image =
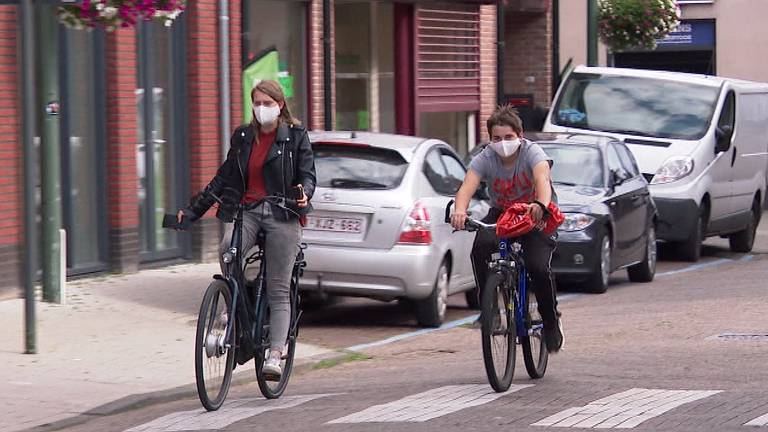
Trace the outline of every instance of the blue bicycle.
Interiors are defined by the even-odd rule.
[[[498,252],[494,253],[488,265],[488,276],[485,286],[481,292],[481,326],[483,355],[486,373],[491,387],[498,392],[505,392],[510,386],[513,378],[516,360],[516,347],[518,342],[522,347],[523,357],[527,373],[533,379],[541,378],[545,373],[548,361],[548,356],[543,333],[543,321],[539,312],[536,298],[531,287],[532,283],[525,266],[522,254],[522,245],[515,239],[500,239]],[[465,223],[465,230],[472,232],[483,230],[496,230],[496,224],[488,224],[468,218]],[[446,209],[446,221],[450,221],[449,214],[452,200]]]

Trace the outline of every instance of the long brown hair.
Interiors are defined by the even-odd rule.
[[[283,102],[283,107],[278,118],[278,124],[292,124],[297,125],[301,122],[292,115],[281,86],[276,80],[262,80],[255,86],[253,88],[251,92],[251,100],[253,100],[253,93],[257,90],[267,95],[279,103]],[[257,130],[260,130],[260,126],[253,115],[252,124]]]

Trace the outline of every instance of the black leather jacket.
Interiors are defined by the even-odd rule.
[[[267,154],[262,173],[249,173],[248,169],[252,146],[256,132],[252,125],[242,125],[235,130],[230,140],[230,149],[224,162],[219,168],[217,173],[203,191],[192,198],[185,212],[193,221],[199,218],[216,202],[208,192],[212,192],[218,196],[228,195],[230,202],[240,202],[247,188],[249,175],[263,175],[267,195],[294,197],[295,186],[302,183],[306,196],[311,199],[315,190],[316,178],[314,160],[311,144],[306,130],[302,125],[278,125],[274,143]],[[272,205],[273,214],[280,220],[289,220],[298,216],[293,213]],[[216,217],[227,222],[231,221],[232,213],[231,209],[224,209],[220,206]],[[304,208],[292,207],[300,215],[304,215],[311,210],[311,205]]]

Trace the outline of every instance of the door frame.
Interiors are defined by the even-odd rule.
[[[173,207],[180,208],[185,204],[185,199],[189,194],[189,172],[188,153],[183,143],[188,142],[188,117],[185,109],[187,100],[186,77],[187,24],[184,14],[174,22],[171,36],[172,54],[172,64],[171,75],[182,79],[171,80],[173,115],[173,126],[168,139],[174,141],[173,154],[176,178],[171,179],[172,189],[176,192]],[[189,254],[191,247],[190,236],[177,236],[177,246],[161,251],[156,250],[157,240],[155,236],[157,220],[154,205],[148,206],[143,210],[148,213],[147,226],[140,226],[140,230],[148,235],[148,251],[139,251],[139,261],[143,263],[184,257]],[[151,100],[151,94],[147,93],[148,86],[144,86],[144,108],[143,118],[145,145],[144,157],[146,182],[146,203],[154,203],[154,143],[152,139],[152,129],[154,113],[154,107]],[[157,40],[151,26],[140,21],[137,25],[137,88],[146,83],[155,83],[152,68],[142,66],[150,64],[149,45]]]
[[[97,226],[98,248],[96,261],[77,266],[71,264],[71,260],[75,255],[72,241],[66,241],[67,275],[72,276],[108,270],[107,254],[108,246],[106,171],[107,158],[106,151],[107,134],[106,127],[106,86],[105,37],[103,31],[94,30],[93,48],[91,54],[94,60],[94,94],[92,111],[95,128],[95,157],[98,162],[95,167],[96,197]],[[59,93],[61,108],[60,127],[61,159],[62,221],[69,238],[73,235],[72,226],[74,218],[74,210],[71,199],[72,182],[71,177],[71,151],[70,139],[71,129],[70,108],[73,103],[69,98],[69,74],[66,64],[68,57],[70,39],[63,24],[58,24],[58,49]]]

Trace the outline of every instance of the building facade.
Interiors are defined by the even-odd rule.
[[[62,227],[67,233],[67,275],[75,276],[99,272],[132,272],[144,265],[178,259],[214,260],[222,228],[211,212],[187,234],[161,229],[162,215],[176,212],[213,177],[227,145],[221,137],[248,119],[248,87],[259,77],[274,77],[282,83],[293,111],[310,129],[365,130],[442,138],[463,154],[488,137],[483,122],[501,100],[529,100],[535,104],[551,98],[552,0],[510,0],[501,12],[495,0],[396,1],[312,0],[229,0],[230,10],[219,12],[217,0],[195,0],[171,27],[149,22],[113,32],[72,30],[59,25],[52,4],[34,5],[35,110],[35,167],[40,167],[40,149],[53,142],[60,150]],[[40,210],[42,169],[30,173],[37,187],[32,191],[24,189],[21,50],[18,4],[0,3],[0,180],[0,276],[0,296],[19,295],[24,241],[24,204],[32,200]],[[219,39],[224,21],[228,22],[229,88],[223,88],[219,67],[222,51]],[[225,92],[229,97],[229,123],[223,125],[220,106]],[[43,220],[38,209],[34,237],[38,239]],[[505,47],[500,69],[498,45]],[[37,262],[42,245],[33,250]],[[499,16],[505,23],[499,32]]]
[[[611,65],[619,67],[644,68],[708,74],[764,82],[768,82],[768,63],[754,60],[768,56],[768,29],[762,23],[763,17],[768,16],[768,2],[760,0],[678,0],[681,10],[681,23],[677,30],[661,41],[656,50],[632,50],[609,54],[607,48],[601,44],[599,51],[599,65]],[[587,63],[587,0],[560,1],[559,28],[559,63],[563,66],[569,63],[575,65]]]

